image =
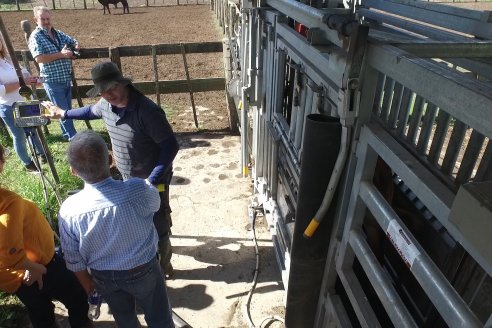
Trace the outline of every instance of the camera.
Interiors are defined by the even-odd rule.
[[[44,116],[44,110],[42,109],[40,101],[27,101],[25,102],[16,102],[13,104],[14,124],[18,127],[35,127],[48,124],[49,122],[49,118]]]
[[[80,58],[81,56],[81,55],[80,51],[76,50],[77,49],[73,46],[71,46],[67,45],[67,48],[72,51],[73,55],[77,58]]]

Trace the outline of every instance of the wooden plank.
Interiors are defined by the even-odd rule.
[[[193,79],[189,81],[192,87],[194,92],[225,91],[225,79],[216,77],[216,78]],[[161,94],[182,93],[188,93],[188,80],[165,80],[163,81],[159,81],[159,89],[161,90]],[[133,85],[144,94],[149,95],[155,94],[155,87],[156,85],[154,81],[143,81],[141,82],[132,82]],[[87,85],[80,85],[78,86],[80,94],[85,98],[86,92],[93,87],[92,83]],[[38,99],[46,99],[46,94],[44,90],[45,89],[37,90]],[[72,90],[72,94],[74,94],[74,90]]]
[[[223,42],[206,42],[204,43],[183,43],[186,53],[211,53],[222,52]],[[118,47],[120,51],[120,56],[124,57],[131,56],[149,56],[151,53],[151,45],[143,45],[139,46],[124,46]],[[179,43],[174,44],[161,44],[155,45],[157,55],[181,54],[181,47]]]
[[[153,46],[155,46],[157,55],[181,54],[181,48],[179,43],[175,44],[142,45],[138,46],[125,46],[113,48],[114,49],[118,49],[120,57],[147,56],[151,56]],[[202,43],[184,43],[186,53],[218,53],[223,51],[223,42],[204,42]],[[110,49],[107,47],[98,47],[94,48],[81,48],[81,55],[80,59],[107,58],[110,57]],[[15,51],[16,57],[21,60],[22,58],[21,51]],[[28,57],[30,61],[34,60],[29,52]]]

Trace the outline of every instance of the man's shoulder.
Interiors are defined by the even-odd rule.
[[[36,27],[32,32],[30,35],[30,39],[34,39],[38,37],[39,37],[42,32],[42,28],[38,27]]]

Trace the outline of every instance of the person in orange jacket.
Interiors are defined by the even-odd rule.
[[[17,296],[27,308],[33,328],[45,328],[58,327],[55,320],[53,299],[57,299],[65,305],[68,310],[71,328],[91,327],[91,322],[87,315],[88,310],[87,295],[72,272],[68,270],[62,257],[55,252],[54,233],[44,216],[35,203],[25,199],[13,192],[0,186],[0,290]],[[2,172],[5,162],[5,149],[0,145],[0,173]]]

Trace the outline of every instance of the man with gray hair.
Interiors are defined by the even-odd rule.
[[[62,247],[68,269],[73,271],[88,294],[97,289],[106,301],[113,314],[118,327],[123,328],[141,327],[137,319],[135,303],[143,309],[148,327],[163,328],[174,327],[165,285],[156,256],[158,237],[153,221],[153,214],[159,209],[160,201],[158,190],[147,181],[140,178],[131,178],[125,181],[114,180],[110,175],[109,165],[110,161],[107,145],[101,136],[91,131],[85,131],[77,134],[70,142],[67,154],[72,173],[84,180],[85,184],[81,191],[67,198],[60,208],[59,223]]]
[[[43,85],[49,99],[55,104],[64,110],[68,110],[72,108],[72,95],[71,91],[72,69],[72,60],[77,58],[76,54],[80,47],[78,41],[74,38],[63,32],[54,28],[52,24],[52,14],[49,8],[42,6],[37,6],[33,8],[34,20],[37,26],[30,36],[28,45],[31,53],[35,61],[39,64],[41,77],[45,79]],[[71,119],[61,119],[60,124],[64,138],[70,140],[76,134],[76,130]]]

